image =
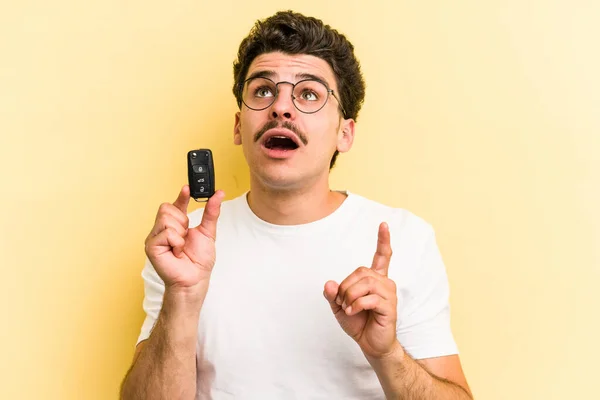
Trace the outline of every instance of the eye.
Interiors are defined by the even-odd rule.
[[[319,97],[314,91],[308,89],[304,89],[306,90],[303,90],[300,96],[302,100],[311,101],[316,101],[320,98]]]
[[[266,86],[264,86],[257,88],[254,93],[256,97],[260,97],[262,98],[267,97],[271,97],[273,96],[273,92],[271,88]]]

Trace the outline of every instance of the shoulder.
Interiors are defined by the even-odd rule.
[[[435,234],[432,225],[422,217],[404,208],[382,203],[354,194],[349,194],[357,210],[357,219],[364,221],[355,226],[362,230],[361,242],[373,248],[369,251],[374,253],[377,240],[378,225],[384,222],[388,223],[390,234],[390,242],[393,254],[390,263],[390,277],[401,284],[402,290],[413,289],[421,286],[421,277],[425,271],[422,264],[434,251],[431,244],[435,242]],[[434,279],[431,276],[425,279]]]
[[[419,216],[407,209],[386,204],[352,193],[348,193],[355,204],[361,219],[370,220],[378,224],[385,221],[388,224],[393,241],[401,240],[404,242],[424,242],[433,236],[434,230],[431,224],[423,218]]]

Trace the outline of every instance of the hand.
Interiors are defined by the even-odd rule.
[[[325,284],[324,293],[325,298],[329,301],[332,311],[343,330],[358,343],[365,356],[373,358],[381,358],[386,356],[401,347],[396,339],[397,304],[396,285],[394,281],[388,278],[388,270],[392,253],[389,229],[385,222],[379,225],[377,249],[373,259],[371,268],[359,267],[339,284],[333,281],[329,281]]]
[[[206,282],[206,287],[216,259],[215,246],[217,221],[219,216],[221,203],[224,197],[224,191],[217,191],[207,202],[201,222],[197,227],[189,228],[189,220],[187,216],[187,209],[190,198],[189,186],[185,184],[174,204],[164,203],[159,207],[154,226],[145,241],[145,252],[158,274],[164,282],[167,289],[193,290],[202,282]]]

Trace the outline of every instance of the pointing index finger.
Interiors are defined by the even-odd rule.
[[[377,248],[373,260],[371,269],[385,276],[387,276],[392,253],[390,241],[390,236],[389,227],[387,223],[383,222],[379,225]]]

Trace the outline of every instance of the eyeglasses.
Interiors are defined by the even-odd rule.
[[[301,80],[295,84],[286,81],[282,81],[277,83],[265,77],[256,77],[245,80],[242,95],[242,101],[248,108],[257,111],[261,111],[271,106],[275,101],[279,93],[278,86],[283,83],[292,85],[292,101],[295,107],[300,111],[307,114],[315,113],[322,109],[326,104],[330,94],[337,100],[344,117],[346,114],[339,100],[332,89],[329,89],[326,84],[318,80],[312,79]]]

